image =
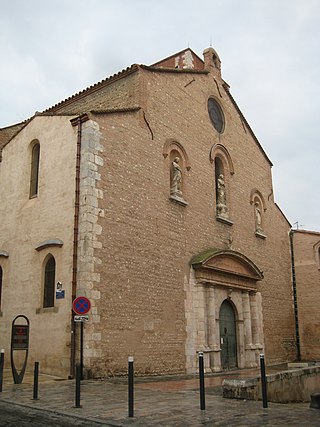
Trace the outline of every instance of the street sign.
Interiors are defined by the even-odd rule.
[[[12,349],[15,350],[27,350],[29,345],[29,324],[23,325],[12,324]]]
[[[89,316],[87,315],[78,315],[74,316],[74,321],[77,322],[88,322],[89,320]]]
[[[29,348],[29,319],[24,315],[17,315],[12,322],[11,341],[11,365],[14,382],[16,384],[20,384],[22,383],[27,363]],[[18,357],[19,365],[20,367],[23,360],[23,364],[20,373],[17,370],[14,361],[14,353],[16,350],[23,351],[25,351],[24,362],[22,357]],[[16,323],[18,319],[24,319],[25,323]]]
[[[90,303],[89,299],[83,296],[79,296],[81,297],[77,297],[73,302],[73,310],[76,314],[80,315],[84,315],[88,313],[91,307],[91,303]]]

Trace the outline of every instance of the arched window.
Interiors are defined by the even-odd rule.
[[[54,257],[50,255],[50,256],[45,265],[44,278],[44,292],[43,307],[53,307],[54,305],[55,273],[55,269],[56,265]]]
[[[0,267],[0,313],[1,311],[1,305],[2,289],[2,285],[3,271],[1,265]]]
[[[36,197],[38,193],[38,185],[39,171],[40,149],[40,145],[38,142],[33,145],[32,149],[31,158],[31,164],[30,185],[30,191],[29,198]]]

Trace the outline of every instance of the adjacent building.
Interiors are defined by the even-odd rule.
[[[320,361],[320,311],[319,307],[320,295],[320,233],[318,232],[303,230],[292,230],[291,236],[293,249],[293,263],[294,267],[293,282],[294,293],[296,300],[296,304],[297,333],[299,346],[298,347],[300,358],[306,361]]]

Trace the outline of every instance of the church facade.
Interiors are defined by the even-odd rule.
[[[30,320],[29,361],[39,361],[43,372],[64,376],[73,375],[75,363],[79,360],[79,324],[74,322],[72,302],[77,296],[86,296],[91,302],[88,322],[84,324],[83,358],[86,375],[91,378],[122,374],[127,370],[127,356],[134,356],[136,373],[143,375],[197,372],[197,352],[204,351],[206,372],[259,366],[259,353],[265,353],[267,364],[293,361],[297,357],[294,309],[292,299],[291,260],[289,235],[290,225],[274,200],[270,161],[230,93],[230,88],[221,75],[221,61],[213,48],[205,49],[203,61],[189,48],[151,66],[135,65],[57,104],[23,123],[0,130],[1,161],[0,166],[0,270],[1,286],[0,345],[9,355],[12,320],[21,313]]]

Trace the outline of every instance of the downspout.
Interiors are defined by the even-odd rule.
[[[78,244],[79,222],[80,196],[80,174],[81,152],[82,127],[82,123],[88,120],[88,116],[85,114],[71,120],[72,126],[77,126],[77,139],[76,162],[75,191],[74,227],[73,240],[73,250],[72,273],[72,303],[76,297],[77,289],[77,275],[78,253]],[[70,379],[74,378],[75,374],[76,345],[76,331],[74,319],[74,313],[71,308],[71,341],[70,364],[70,373],[69,377]]]
[[[297,361],[301,361],[300,337],[299,330],[298,308],[297,297],[296,276],[295,272],[294,251],[293,239],[294,231],[292,230],[291,229],[289,234],[290,238],[291,260],[292,274],[293,297],[294,305],[295,329],[296,337],[296,345],[297,357]]]

